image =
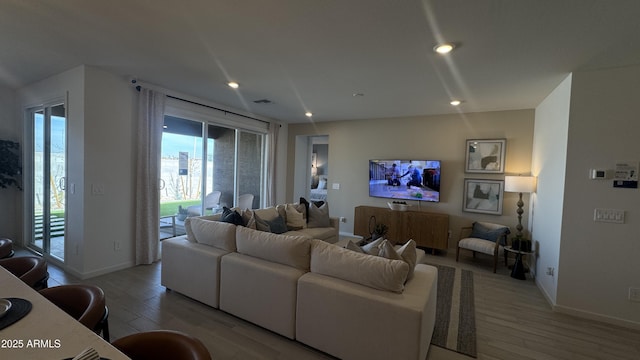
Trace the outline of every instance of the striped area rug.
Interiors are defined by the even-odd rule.
[[[437,309],[434,332],[432,337],[431,344],[477,358],[476,343],[476,334],[474,300],[473,275],[471,271],[440,265],[432,265],[438,267],[438,278]]]

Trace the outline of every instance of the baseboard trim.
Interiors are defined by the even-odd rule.
[[[552,308],[553,311],[586,319],[593,320],[635,330],[640,330],[640,323],[624,319],[618,318],[576,309],[560,305],[553,305]]]
[[[85,280],[94,277],[102,275],[121,270],[135,266],[135,263],[131,261],[111,266],[84,273],[79,272],[64,265],[64,271],[71,273],[73,276],[77,277],[82,280]]]
[[[640,330],[640,323],[624,319],[604,315],[555,304],[549,295],[537,280],[536,285],[550,306],[552,311],[577,317],[601,322],[635,330]]]

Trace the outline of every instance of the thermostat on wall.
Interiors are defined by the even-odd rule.
[[[590,179],[600,180],[609,178],[608,177],[608,173],[607,170],[601,169],[591,169],[590,172]]]

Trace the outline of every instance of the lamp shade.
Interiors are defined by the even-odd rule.
[[[533,176],[505,176],[505,191],[509,192],[524,193],[530,193],[536,191],[536,178]]]

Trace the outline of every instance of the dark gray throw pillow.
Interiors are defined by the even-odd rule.
[[[483,239],[495,242],[500,239],[503,246],[505,243],[503,235],[511,233],[508,227],[503,227],[495,229],[490,228],[478,222],[474,222],[472,230],[470,237]]]
[[[270,221],[264,221],[269,225],[270,231],[271,232],[277,234],[281,234],[287,232],[288,230],[285,220],[280,216],[279,216],[274,219]]]
[[[223,211],[223,212],[221,216],[220,221],[233,224],[236,225],[244,226],[245,225],[241,215],[236,211],[230,209],[224,206]]]

